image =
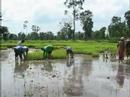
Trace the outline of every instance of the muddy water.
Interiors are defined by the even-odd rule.
[[[17,62],[15,62],[14,58],[14,54],[12,50],[11,49],[4,51],[1,52],[1,83],[1,97],[130,97],[130,76],[129,74],[125,72],[125,68],[127,68],[126,64],[118,64],[118,63],[114,57],[107,59],[102,58],[102,54],[98,59],[93,59],[88,56],[82,55],[77,55],[73,58],[75,59],[57,60],[36,61],[32,61],[28,62],[26,61],[21,63]]]

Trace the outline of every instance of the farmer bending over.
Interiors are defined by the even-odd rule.
[[[53,52],[54,48],[53,45],[46,45],[48,46],[44,46],[44,47],[40,49],[43,51],[43,57],[47,58],[51,58],[52,50]]]
[[[72,48],[68,46],[67,48],[66,46],[66,53],[69,58],[69,54],[70,55],[72,59],[74,55],[73,52]]]
[[[22,45],[23,42],[24,44],[24,40],[20,40],[22,41],[19,41],[17,46],[15,48],[14,46],[15,58],[16,60],[18,56],[19,56],[21,60],[25,59],[26,55],[28,54],[28,50],[29,50],[27,47]]]

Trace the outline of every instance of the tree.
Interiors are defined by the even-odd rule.
[[[93,34],[93,38],[98,39],[105,39],[105,35],[106,27],[102,27],[101,29],[94,32]]]
[[[92,36],[92,31],[93,25],[92,16],[93,16],[91,11],[89,10],[85,10],[87,11],[84,11],[80,13],[80,17],[81,23],[83,27],[82,27],[85,33],[85,39],[93,37]]]
[[[84,8],[82,7],[85,0],[65,0],[64,4],[68,7],[66,8],[72,9],[73,13],[72,11],[73,19],[73,40],[75,37],[75,20],[79,18],[78,17],[79,13],[78,12]],[[67,10],[64,12],[67,13]]]
[[[126,12],[124,18],[125,16],[125,18],[127,22],[127,24],[130,30],[130,10]]]
[[[50,31],[48,31],[47,34],[47,39],[52,40],[54,38],[54,34]]]
[[[40,40],[46,40],[47,39],[46,35],[47,37],[46,33],[42,32],[40,32],[39,35]]]
[[[30,35],[30,39],[33,40],[38,40],[39,38],[39,36],[37,32],[32,32]]]
[[[32,32],[38,32],[40,29],[40,27],[36,25],[32,25]]]
[[[31,39],[31,33],[29,33],[26,35],[26,39],[29,40]]]
[[[99,39],[100,37],[100,32],[101,31],[97,30],[93,32],[92,35],[93,39]]]
[[[28,25],[28,21],[26,20],[25,20],[23,25],[23,29],[27,30],[26,31],[26,35],[27,33],[28,27],[27,23]]]
[[[0,37],[5,40],[7,40],[9,33],[8,28],[5,26],[0,26]]]
[[[65,40],[69,39],[73,39],[73,32],[72,27],[72,23],[68,22],[64,22],[64,23],[60,31],[59,31],[57,35],[58,39],[67,39]]]
[[[66,39],[72,39],[73,38],[73,34],[72,25],[69,21],[69,23],[64,23],[64,24],[60,31],[62,34],[63,35],[65,36],[62,36]]]
[[[100,38],[105,39],[105,35],[106,27],[102,27],[100,30]]]
[[[2,12],[0,10],[0,26],[2,26]]]
[[[66,36],[65,32],[58,32],[57,36],[59,40],[60,39],[65,39],[65,34]]]
[[[19,33],[18,34],[18,39],[20,40],[24,40],[26,37],[25,33],[21,32]]]
[[[115,25],[121,23],[121,17],[113,16],[112,21],[112,25]]]
[[[117,37],[127,36],[128,35],[126,29],[127,31],[127,27],[125,23],[126,22],[121,22],[121,18],[116,16],[115,15],[112,19],[112,23],[108,26],[109,35],[111,38],[115,37],[119,38]]]
[[[17,35],[15,34],[9,34],[9,39],[12,40],[17,40]]]
[[[84,33],[82,32],[77,32],[75,35],[76,39],[80,39],[80,40],[84,38]]]

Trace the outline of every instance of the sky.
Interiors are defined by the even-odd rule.
[[[30,32],[31,30],[31,26],[33,25],[37,25],[40,27],[40,31],[42,32],[51,31],[55,33],[59,31],[63,25],[59,23],[62,22],[64,22],[72,19],[71,16],[72,18],[71,11],[67,16],[64,14],[64,10],[68,9],[64,6],[64,1],[66,0],[3,0],[1,1],[2,17],[3,19],[2,24],[3,26],[7,26],[8,27],[10,32],[13,33],[26,32],[24,28],[23,30],[23,24],[27,19],[28,23],[27,22],[28,27],[27,32]],[[92,11],[94,24],[93,30],[99,30],[101,27],[106,26],[106,27],[111,23],[111,19],[113,16],[117,16],[122,17],[122,20],[124,20],[124,14],[129,8],[129,0],[85,0],[84,6],[84,10],[88,10]],[[82,31],[82,28],[80,22],[77,21],[76,24],[76,31]]]

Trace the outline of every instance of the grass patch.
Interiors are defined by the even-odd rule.
[[[66,53],[65,49],[55,49],[52,53],[52,59],[62,59],[66,58]]]
[[[39,49],[37,52],[29,53],[28,58],[29,59],[35,59],[37,60],[42,59],[43,55],[43,53],[40,49],[44,47],[45,46],[49,44],[51,44],[55,47],[53,48],[59,48],[55,50],[54,50],[52,54],[52,58],[54,59],[65,58],[66,54],[65,50],[62,48],[66,46],[71,46],[73,49],[75,54],[86,54],[94,56],[92,57],[96,57],[98,56],[100,52],[107,50],[112,51],[110,52],[115,53],[116,51],[116,43],[112,43],[107,40],[100,40],[102,41],[98,40],[99,41],[93,40],[84,41],[82,40],[74,40],[76,41],[70,40],[67,41],[63,40],[26,40],[24,44],[22,45],[28,46],[30,48],[34,48]],[[17,41],[5,41],[1,43],[1,45],[0,49],[11,48],[16,46],[17,45]]]
[[[43,51],[39,49],[36,50],[32,52],[29,52],[28,57],[27,55],[27,60],[40,60],[44,59],[43,56]],[[51,59],[62,59],[66,58],[66,53],[64,49],[55,49],[52,53]]]
[[[40,50],[36,50],[32,52],[30,52],[28,53],[27,60],[39,60],[43,59],[43,52]]]
[[[6,46],[0,46],[0,50],[5,50],[9,48]]]

